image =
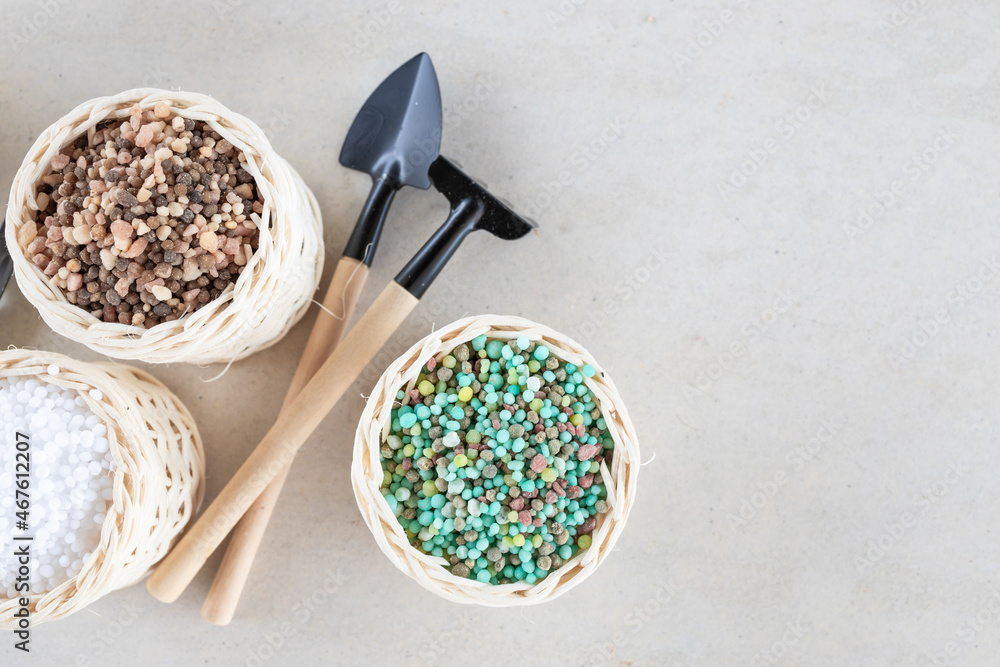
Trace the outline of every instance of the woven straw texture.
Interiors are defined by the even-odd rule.
[[[588,578],[611,552],[623,529],[635,496],[639,464],[639,450],[634,428],[614,384],[589,353],[576,342],[549,328],[522,318],[494,315],[484,315],[459,320],[422,339],[388,367],[373,389],[357,429],[351,477],[356,498],[363,517],[381,549],[397,568],[409,575],[425,588],[451,601],[492,606],[533,605],[556,598]],[[608,492],[609,512],[600,516],[592,536],[593,544],[536,584],[521,583],[493,585],[455,576],[445,569],[445,559],[425,554],[409,544],[405,532],[380,493],[382,474],[379,449],[390,427],[391,412],[397,391],[402,387],[412,389],[422,368],[431,356],[440,361],[447,352],[481,334],[503,339],[527,336],[531,341],[543,341],[555,356],[578,365],[591,364],[599,372],[585,381],[597,400],[615,444],[610,470],[602,463],[601,470]]]
[[[65,618],[106,594],[139,581],[170,550],[195,513],[203,497],[205,472],[202,443],[191,414],[165,386],[143,371],[116,364],[79,362],[58,354],[16,349],[0,352],[0,377],[29,376],[60,387],[80,390],[89,407],[108,427],[109,450],[114,462],[112,500],[102,528],[100,544],[78,575],[46,594],[31,597],[31,624]],[[17,601],[0,598],[0,628],[14,628]],[[104,396],[97,402],[87,392],[96,387]],[[47,368],[51,363],[60,369],[56,375],[48,375]]]
[[[135,89],[110,97],[95,98],[78,106],[43,132],[28,153],[14,179],[8,204],[6,238],[14,263],[14,271],[20,289],[54,331],[110,357],[157,363],[186,362],[203,364],[238,360],[279,341],[305,312],[318,285],[323,266],[323,236],[321,214],[313,194],[290,165],[274,152],[262,130],[254,123],[205,95],[154,89]],[[253,177],[265,204],[259,222],[260,246],[235,283],[218,298],[193,313],[148,329],[104,322],[66,300],[60,289],[50,284],[43,272],[18,251],[18,232],[25,223],[33,221],[37,211],[35,183],[50,169],[49,163],[62,147],[88,132],[104,119],[125,118],[135,102],[145,110],[164,100],[180,116],[204,122],[248,157],[244,167]]]

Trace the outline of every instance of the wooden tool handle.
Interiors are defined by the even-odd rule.
[[[175,602],[210,555],[270,482],[289,464],[297,451],[416,305],[419,300],[395,282],[391,282],[335,351],[278,419],[261,442],[205,512],[161,563],[147,581],[147,588],[154,597],[165,602]]]
[[[204,620],[217,625],[226,625],[231,622],[257,552],[291,466],[287,465],[271,482],[235,527],[224,557],[201,611]],[[368,267],[356,259],[345,257],[339,261],[296,371],[285,398],[282,410],[286,409],[340,342],[368,274]]]

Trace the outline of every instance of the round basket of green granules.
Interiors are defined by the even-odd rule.
[[[501,606],[535,604],[557,597],[590,576],[612,550],[624,527],[635,494],[640,455],[634,429],[614,384],[589,353],[576,342],[549,328],[518,317],[486,315],[459,320],[424,338],[388,367],[371,393],[356,435],[352,480],[360,510],[381,549],[395,565],[426,588],[454,602]]]

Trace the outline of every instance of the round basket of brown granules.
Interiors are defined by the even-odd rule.
[[[235,361],[277,342],[307,310],[323,268],[322,218],[314,196],[293,168],[275,153],[260,127],[209,97],[185,92],[139,89],[83,103],[44,131],[29,151],[13,182],[7,212],[6,238],[19,287],[53,330],[108,356],[156,363],[179,362],[206,363]]]

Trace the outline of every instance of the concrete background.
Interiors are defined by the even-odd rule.
[[[613,8],[583,0],[460,5],[456,2],[131,3],[2,0],[0,186],[5,190],[35,136],[79,101],[145,84],[207,92],[258,122],[313,188],[324,210],[330,272],[369,187],[368,178],[337,166],[342,138],[360,104],[385,74],[422,49],[434,57],[448,116],[442,150],[542,224],[542,236],[507,245],[486,236],[471,238],[377,362],[330,415],[299,457],[234,625],[211,628],[197,614],[220,555],[173,606],[156,603],[140,585],[108,596],[70,619],[36,628],[29,660],[0,641],[4,664],[73,665],[553,664],[679,665],[989,665],[1000,650],[996,472],[1000,279],[996,272],[1000,98],[996,3],[866,2],[637,2]],[[486,311],[533,318],[579,338],[609,370],[631,407],[645,456],[637,505],[619,547],[589,582],[554,603],[522,611],[457,607],[425,592],[386,562],[359,517],[349,485],[350,447],[365,393],[390,357],[440,323]],[[218,492],[272,422],[312,321],[312,312],[285,340],[207,383],[221,369],[172,366],[151,369],[193,409],[208,448],[208,499]],[[442,197],[407,189],[393,206],[386,239],[358,310],[362,310],[447,213]],[[34,346],[94,360],[86,348],[51,334],[12,285],[0,304],[0,345]],[[340,581],[336,593],[305,603],[328,579]]]

